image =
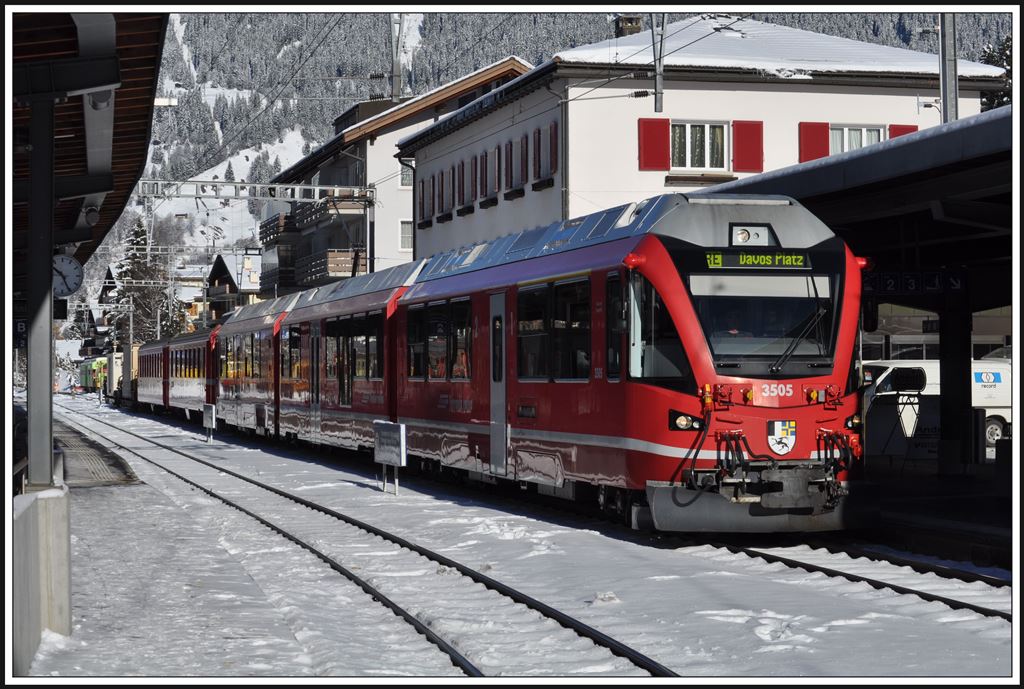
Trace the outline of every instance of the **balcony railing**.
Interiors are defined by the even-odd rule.
[[[260,223],[259,232],[260,242],[265,245],[277,240],[284,234],[297,232],[297,228],[295,224],[295,219],[292,214],[278,213]]]
[[[373,201],[373,197],[369,190],[361,188],[339,188],[334,195],[317,202],[297,204],[294,213],[295,225],[301,229],[311,226],[332,215],[345,215],[350,216],[362,214]]]
[[[230,284],[224,284],[222,285],[210,285],[207,291],[208,297],[212,299],[219,296],[231,294],[231,288]]]
[[[312,285],[365,273],[367,267],[365,250],[359,249],[328,249],[295,259],[295,278],[297,283],[301,285]],[[355,264],[355,272],[352,271]]]

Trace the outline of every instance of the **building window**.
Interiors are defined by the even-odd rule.
[[[403,187],[412,187],[413,183],[414,171],[409,166],[413,165],[414,159],[412,158],[400,158],[401,167],[400,186]]]
[[[829,151],[830,155],[858,149],[868,145],[879,143],[882,139],[883,126],[843,126],[831,125],[830,130]]]
[[[671,164],[673,168],[726,170],[726,125],[722,123],[674,123],[671,127]]]
[[[517,361],[518,365],[518,374],[520,378],[540,378],[547,379],[549,375],[548,356],[548,316],[549,306],[548,301],[549,289],[547,285],[522,289],[518,293],[517,309],[518,337]]]
[[[411,221],[402,220],[400,223],[400,250],[405,251],[411,251],[413,248],[413,222]]]

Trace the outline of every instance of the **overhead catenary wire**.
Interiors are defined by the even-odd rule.
[[[231,137],[225,139],[218,148],[205,154],[197,165],[197,169],[202,170],[211,161],[212,157],[227,149],[228,145],[236,139],[249,128],[249,126],[272,107],[277,98],[290,83],[300,70],[313,56],[329,35],[344,19],[344,15],[339,15],[333,24],[327,23],[321,27],[322,34],[314,47],[310,49],[307,55],[296,67],[288,78],[271,98],[267,98],[267,105],[233,133]],[[153,210],[154,214],[165,199],[161,199]]]

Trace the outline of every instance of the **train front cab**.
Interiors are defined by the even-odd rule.
[[[645,492],[656,528],[667,531],[788,531],[834,530],[848,526],[847,495],[851,473],[860,470],[858,391],[855,350],[860,298],[860,265],[845,244],[805,209],[789,199],[689,198],[685,214],[666,214],[624,262],[628,266],[629,378],[624,391],[628,438],[644,438],[646,446],[630,450],[630,470],[646,478]]]

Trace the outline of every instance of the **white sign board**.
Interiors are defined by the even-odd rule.
[[[203,426],[207,429],[215,429],[216,425],[216,416],[215,405],[207,403],[203,405]]]
[[[406,467],[406,429],[404,424],[374,420],[375,441],[374,456],[375,462],[386,465],[398,467]]]

